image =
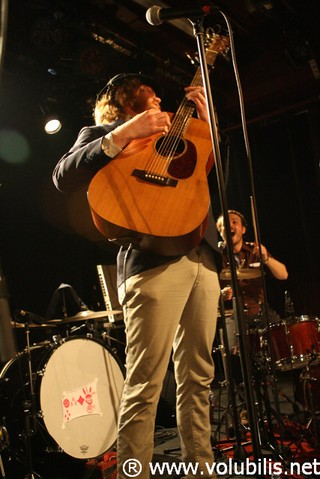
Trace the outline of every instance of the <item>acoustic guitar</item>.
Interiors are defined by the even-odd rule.
[[[97,228],[107,239],[120,245],[127,246],[132,243],[134,247],[159,254],[170,255],[184,254],[200,243],[205,234],[210,199],[207,176],[214,163],[209,124],[193,117],[195,105],[184,98],[176,114],[170,113],[171,127],[166,135],[155,135],[130,142],[125,149],[101,169],[93,178],[88,188],[88,200],[93,220]],[[229,41],[228,37],[214,34],[206,50],[206,62],[212,66],[218,54],[226,50]],[[199,66],[190,85],[197,86],[202,85],[201,71]]]

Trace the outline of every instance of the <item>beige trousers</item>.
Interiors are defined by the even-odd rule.
[[[168,264],[148,270],[138,275],[130,277],[119,290],[120,301],[125,307],[125,314],[127,341],[126,376],[120,409],[118,443],[118,478],[128,478],[124,464],[128,464],[129,459],[138,460],[141,465],[141,471],[137,477],[144,479],[149,479],[149,463],[152,459],[155,422],[157,406],[172,350],[177,388],[176,414],[183,461],[187,463],[199,464],[199,473],[195,476],[204,479],[212,476],[207,473],[205,461],[212,465],[214,459],[211,446],[211,430],[209,418],[209,393],[214,374],[214,366],[212,356],[212,348],[216,327],[217,308],[220,290],[213,253],[206,245],[192,250],[188,255]]]

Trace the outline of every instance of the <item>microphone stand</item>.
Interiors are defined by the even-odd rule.
[[[212,99],[208,69],[205,55],[204,38],[203,15],[197,18],[187,19],[192,23],[194,33],[197,43],[199,58],[209,117],[209,124],[215,158],[215,165],[216,169],[219,194],[226,228],[226,240],[229,257],[233,292],[234,292],[233,303],[235,315],[235,320],[239,333],[239,337],[240,357],[246,395],[248,414],[253,450],[253,454],[255,461],[262,457],[262,453],[260,448],[254,397],[251,385],[252,380],[251,367],[245,342],[245,324],[243,314],[243,310],[238,281],[236,273],[236,266],[233,251],[226,196],[226,191],[219,145],[218,124]],[[238,451],[241,451],[242,446],[238,443]],[[241,458],[245,456],[244,452],[241,452]]]

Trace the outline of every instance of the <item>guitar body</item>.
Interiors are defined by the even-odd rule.
[[[198,244],[204,236],[210,200],[207,177],[213,163],[212,146],[209,127],[205,122],[191,118],[174,157],[168,162],[168,153],[165,148],[166,136],[156,135],[146,138],[132,141],[127,147],[96,174],[89,185],[88,198],[94,223],[100,232],[109,240],[125,246],[131,243],[138,248],[160,254],[169,255],[184,254]]]

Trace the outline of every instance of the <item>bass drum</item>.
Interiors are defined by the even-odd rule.
[[[294,378],[294,389],[295,399],[304,406],[305,409],[314,412],[320,412],[320,364],[309,366],[309,370],[305,371],[301,374],[298,370],[299,376],[297,374]]]
[[[5,364],[0,374],[1,382],[1,409],[9,435],[9,449],[12,456],[21,458],[25,451],[25,437],[30,437],[32,457],[35,463],[39,459],[45,462],[46,453],[64,452],[71,457],[85,459],[99,456],[109,449],[116,440],[118,411],[124,380],[123,369],[113,352],[99,341],[89,338],[74,337],[55,344],[50,343],[31,347],[30,352],[34,398],[31,402],[30,376],[28,356],[27,352],[18,353],[16,357]],[[23,412],[30,408],[30,415]]]
[[[89,459],[99,456],[111,448],[117,437],[117,428],[118,414],[124,379],[123,371],[112,352],[98,341],[86,338],[71,338],[54,350],[44,370],[40,388],[40,404],[44,423],[49,433],[65,453],[75,458]]]

